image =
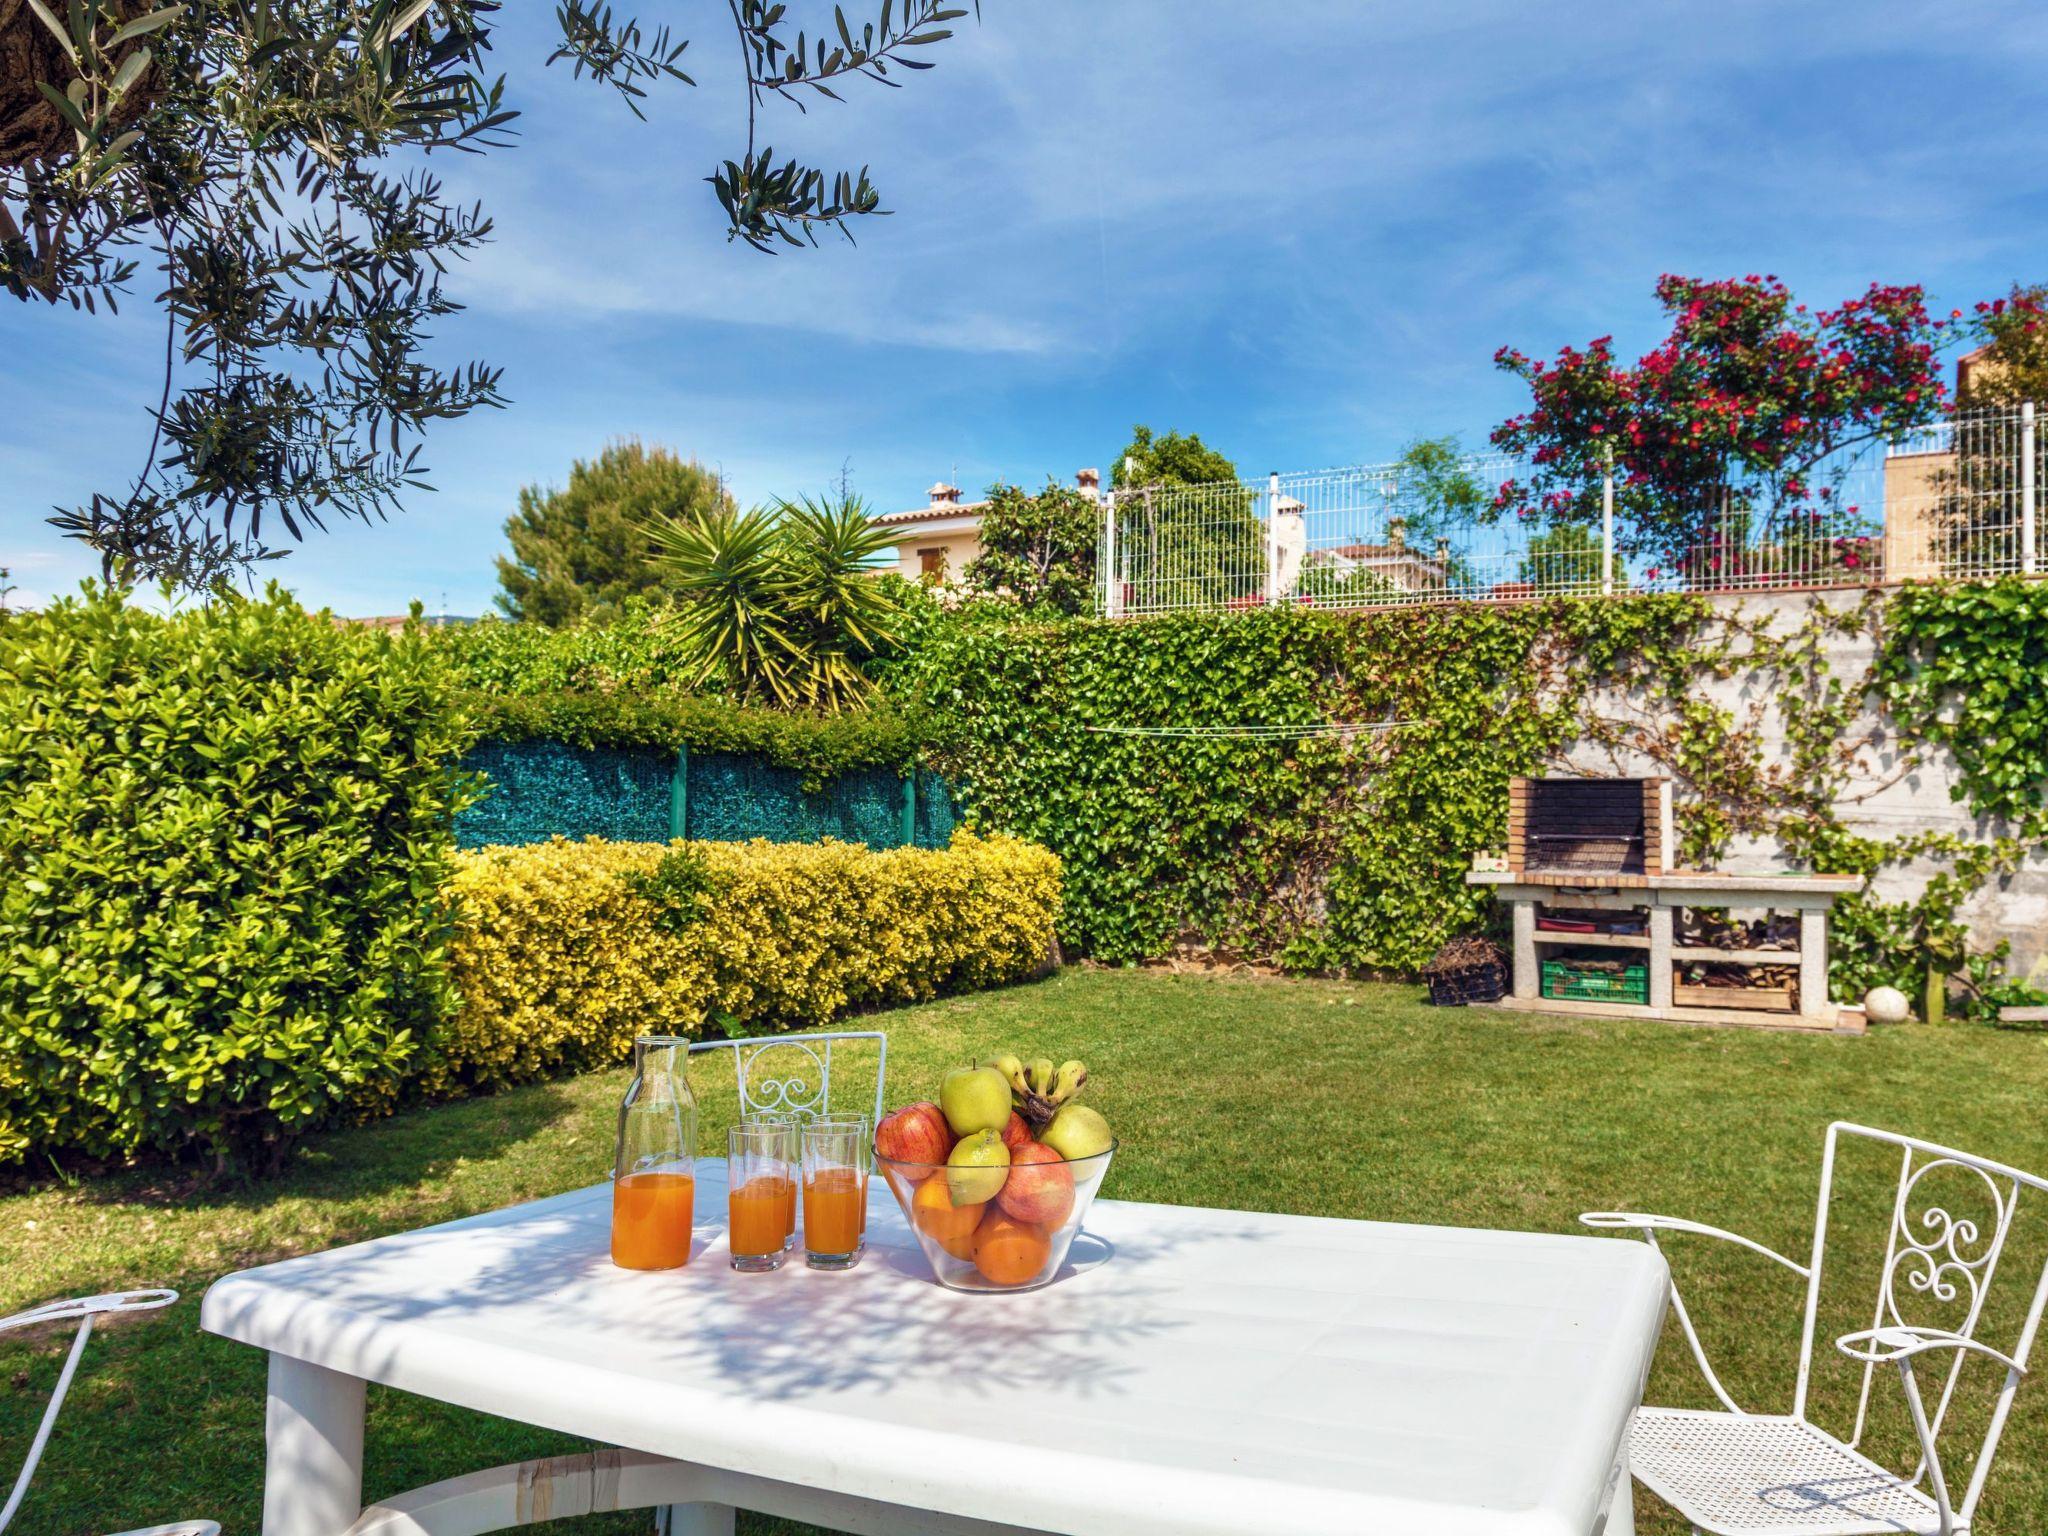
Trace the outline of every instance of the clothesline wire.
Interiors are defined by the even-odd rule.
[[[1211,726],[1115,726],[1088,724],[1082,728],[1089,733],[1127,736],[1196,739],[1286,740],[1307,737],[1378,733],[1412,727],[1415,721],[1385,721],[1365,723],[1319,722],[1297,725],[1251,724]]]

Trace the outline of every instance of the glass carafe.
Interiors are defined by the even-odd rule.
[[[677,1267],[688,1262],[693,1218],[697,1112],[687,1077],[688,1041],[680,1037],[648,1036],[635,1041],[635,1071],[620,1106],[614,1168],[611,1255],[614,1263],[624,1268],[650,1270]]]

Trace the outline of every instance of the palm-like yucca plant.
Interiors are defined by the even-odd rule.
[[[724,510],[692,521],[661,517],[645,529],[657,552],[649,559],[669,575],[680,601],[678,644],[703,679],[723,675],[739,696],[753,702],[836,713],[859,704],[872,689],[859,664],[896,641],[898,605],[874,579],[875,557],[892,546],[889,537],[873,526],[858,498],[831,500],[787,500],[742,514]]]
[[[807,706],[831,713],[859,703],[871,689],[859,663],[891,647],[898,637],[899,606],[876,578],[875,557],[893,548],[893,540],[873,524],[861,500],[844,495],[835,501],[805,499],[779,502],[796,629],[802,634],[806,660],[800,691]]]
[[[679,599],[677,647],[701,682],[723,673],[743,698],[787,704],[792,701],[791,666],[801,651],[787,624],[791,606],[788,578],[781,556],[782,533],[775,514],[757,508],[742,514],[726,507],[691,521],[663,514],[644,527],[657,552],[649,560],[670,577]]]

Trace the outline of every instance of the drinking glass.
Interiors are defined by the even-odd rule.
[[[765,1272],[780,1268],[793,1239],[795,1164],[787,1149],[790,1128],[775,1122],[758,1121],[734,1126],[728,1132],[729,1243],[732,1267],[743,1272]]]
[[[803,1235],[809,1267],[841,1271],[857,1264],[864,1249],[867,1188],[872,1152],[866,1117],[825,1117],[804,1125],[801,1136],[803,1187]]]
[[[620,1105],[613,1174],[612,1261],[623,1268],[648,1270],[678,1267],[689,1261],[693,1215],[697,1108],[687,1079],[688,1041],[680,1037],[650,1036],[635,1040],[635,1072]]]
[[[776,1111],[752,1111],[741,1115],[740,1125],[772,1131],[786,1167],[786,1177],[782,1186],[782,1221],[785,1252],[793,1248],[796,1240],[798,1171],[800,1167],[800,1140],[798,1123],[792,1115]]]
[[[860,1232],[864,1246],[866,1211],[865,1197],[866,1181],[873,1168],[873,1120],[865,1114],[823,1112],[811,1116],[808,1121],[810,1125],[857,1131],[869,1149],[868,1155],[862,1164],[861,1184],[863,1195],[859,1208]]]

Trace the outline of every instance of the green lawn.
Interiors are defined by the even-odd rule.
[[[1070,970],[1045,983],[894,1012],[875,1021],[891,1032],[891,1102],[928,1093],[944,1064],[997,1049],[1088,1060],[1092,1096],[1123,1138],[1110,1196],[1360,1217],[1558,1231],[1591,1205],[1663,1210],[1734,1228],[1798,1256],[1809,1240],[1822,1131],[1831,1118],[1865,1119],[2048,1171],[2048,1037],[1909,1025],[1857,1040],[1429,1009],[1411,987],[1219,979]],[[258,1529],[264,1364],[256,1353],[197,1332],[198,1295],[224,1271],[577,1187],[603,1175],[621,1074],[609,1073],[427,1110],[320,1139],[276,1185],[191,1194],[145,1174],[0,1198],[0,1313],[63,1294],[150,1283],[181,1287],[181,1305],[101,1334],[16,1530],[26,1536],[77,1536],[189,1515],[212,1516],[234,1534]],[[1789,1399],[1799,1284],[1763,1261],[1695,1241],[1675,1262],[1730,1386],[1754,1408],[1779,1412]],[[366,1493],[371,1498],[484,1465],[569,1448],[562,1438],[373,1388]],[[2024,1391],[1977,1528],[1988,1536],[2030,1536],[2048,1527],[2048,1382]],[[56,1338],[0,1344],[0,1449],[23,1449],[62,1354]],[[1834,1333],[1868,1324],[1874,1249],[1852,1249],[1828,1304]],[[2024,1203],[1993,1322],[2004,1327],[2045,1247]],[[1871,1179],[1846,1193],[1837,1221],[1880,1231],[1887,1158],[1866,1156],[1845,1170]],[[1653,1400],[1709,1406],[1674,1330],[1650,1385]],[[730,1093],[707,1079],[707,1147],[718,1145]],[[1897,1445],[1896,1380],[1879,1380],[1883,1441]],[[1851,1377],[1831,1362],[1823,1381],[1830,1408],[1853,1402]],[[1644,1530],[1664,1535],[1678,1524],[1639,1495]],[[637,1531],[640,1521],[619,1515],[576,1530]]]

